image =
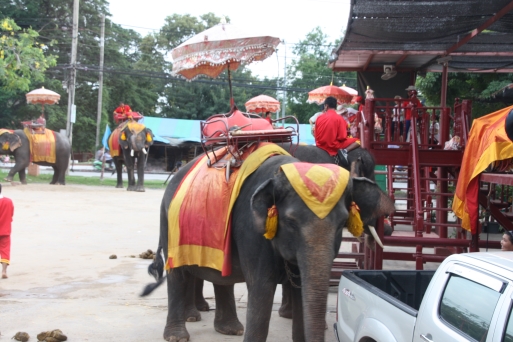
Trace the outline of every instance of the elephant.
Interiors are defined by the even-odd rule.
[[[123,180],[122,178],[123,164],[125,164],[127,169],[128,181],[127,191],[144,192],[144,171],[148,150],[153,143],[153,134],[151,130],[143,125],[134,121],[129,121],[121,124],[111,135],[109,139],[109,144],[117,175],[117,181],[116,188],[123,188]],[[113,139],[117,140],[119,144],[119,149],[113,146]],[[137,166],[137,185],[135,179],[135,169]]]
[[[27,184],[25,169],[28,167],[33,157],[31,153],[30,143],[25,130],[17,130],[11,131],[0,129],[0,154],[6,154],[13,155],[15,160],[15,164],[9,172],[5,180],[11,182],[16,173],[19,173],[20,183]],[[46,129],[46,131],[53,132],[55,139],[55,162],[39,161],[34,161],[35,164],[52,167],[54,171],[50,184],[56,184],[65,185],[65,176],[69,163],[71,151],[71,146],[67,137],[60,133]]]
[[[334,163],[334,159],[324,150],[312,145],[299,145],[288,143],[279,143],[276,144],[295,156],[294,157],[304,162],[317,163]],[[357,163],[352,165],[358,165],[356,175],[375,181],[375,162],[373,157],[367,149],[362,148],[358,148],[348,152],[348,159],[349,163]],[[196,278],[191,289],[194,293],[193,297],[196,309],[189,310],[187,314],[187,321],[192,322],[201,320],[201,315],[198,311],[209,311],[209,303],[204,299],[203,292],[203,280]],[[292,309],[290,299],[290,283],[287,282],[283,284],[283,294],[282,305],[279,310],[279,316],[286,318],[292,318]],[[370,229],[366,229],[368,246],[374,246],[374,241],[372,233]],[[393,228],[387,224],[385,227],[385,235],[391,235]],[[349,171],[350,165],[345,163],[341,166]],[[375,222],[371,222],[371,226],[375,226]]]
[[[242,335],[245,329],[237,318],[233,288],[235,283],[246,282],[249,296],[244,341],[266,341],[276,286],[293,276],[295,286],[292,291],[293,315],[293,341],[324,341],[326,304],[331,266],[342,241],[342,230],[348,218],[350,205],[354,201],[360,208],[361,222],[366,223],[394,211],[394,202],[373,182],[361,177],[350,177],[344,192],[326,217],[320,219],[305,204],[281,170],[285,164],[301,162],[292,156],[276,155],[266,160],[244,182],[232,211],[231,224],[232,273],[224,278],[220,272],[212,268],[195,266],[182,266],[173,269],[163,276],[164,261],[161,254],[168,255],[168,208],[182,180],[196,161],[190,162],[178,172],[167,186],[161,205],[160,239],[156,259],[149,267],[149,272],[156,277],[158,283],[147,285],[142,295],[147,295],[167,279],[168,289],[168,314],[163,338],[169,341],[188,341],[190,336],[185,326],[187,313],[195,310],[190,286],[195,277],[213,282],[216,301],[215,330],[221,333],[233,335]],[[270,240],[263,237],[268,210],[274,203],[279,213],[276,236]]]

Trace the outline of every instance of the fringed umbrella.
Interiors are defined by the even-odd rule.
[[[265,95],[260,95],[248,100],[245,104],[246,110],[249,112],[259,113],[266,112],[280,112],[280,102],[272,97]]]
[[[41,115],[44,119],[44,105],[52,105],[58,103],[60,98],[60,94],[42,87],[42,88],[34,90],[26,94],[26,99],[28,104],[42,104],[42,113]]]
[[[215,79],[223,70],[228,70],[228,77],[230,92],[231,103],[233,106],[233,97],[230,71],[234,71],[241,65],[250,63],[254,61],[261,61],[269,57],[273,53],[280,42],[279,38],[268,36],[261,36],[245,32],[245,30],[223,22],[204,31],[196,35],[172,50],[173,66],[172,71],[176,74],[180,75],[189,80],[191,80],[201,75],[206,75]]]
[[[307,103],[313,103],[322,104],[327,97],[332,97],[336,98],[339,103],[350,103],[353,97],[354,96],[337,86],[329,85],[331,86],[324,86],[313,90],[308,93],[309,95]]]

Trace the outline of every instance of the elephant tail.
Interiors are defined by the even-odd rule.
[[[149,275],[153,276],[157,281],[161,278],[163,277],[164,265],[164,260],[161,253],[162,252],[162,248],[163,247],[159,246],[155,254],[155,259],[148,267],[148,271]]]
[[[162,256],[162,246],[159,246],[155,254],[155,260],[149,265],[148,269],[148,273],[154,277],[157,281],[153,283],[146,285],[142,292],[140,296],[142,297],[146,296],[150,294],[164,282],[165,278],[163,275],[164,271],[164,260]]]
[[[146,285],[144,289],[140,296],[142,297],[146,296],[150,294],[163,283],[166,278],[165,277],[161,277],[157,282]]]

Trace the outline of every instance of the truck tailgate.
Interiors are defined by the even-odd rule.
[[[339,284],[338,312],[338,323],[337,332],[341,341],[358,341],[363,337],[370,337],[378,341],[408,341],[412,340],[418,308],[431,278],[434,273],[429,271],[393,272],[393,276],[385,271],[344,271]]]

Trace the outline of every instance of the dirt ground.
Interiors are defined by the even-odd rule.
[[[139,259],[138,255],[148,249],[155,250],[158,242],[159,210],[163,190],[147,189],[145,193],[128,192],[124,189],[73,185],[59,186],[35,184],[13,186],[8,183],[2,183],[2,194],[12,199],[15,206],[11,252],[11,265],[8,269],[9,279],[0,279],[0,341],[8,341],[19,331],[27,332],[31,337],[29,341],[37,341],[36,335],[42,331],[61,329],[68,337],[68,341],[135,341],[161,341],[167,312],[166,285],[161,286],[150,297],[142,298],[138,296],[144,286],[153,280],[146,272],[150,260]],[[202,313],[203,321],[186,324],[193,341],[243,341],[241,336],[223,336],[213,329],[214,311]],[[279,317],[277,313],[282,292],[277,290],[268,341],[291,341],[291,321]],[[336,341],[332,328],[335,318],[336,287],[329,291],[326,342]],[[239,318],[245,326],[246,291],[245,284],[237,284],[236,291]],[[205,296],[214,308],[213,289],[208,284],[205,289]],[[117,259],[108,259],[111,254],[117,255]]]

